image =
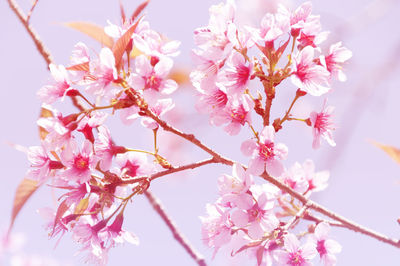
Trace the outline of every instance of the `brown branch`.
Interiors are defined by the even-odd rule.
[[[323,222],[327,223],[331,226],[347,228],[346,226],[339,222],[330,220],[326,220],[321,218],[317,216],[315,216],[309,213],[310,212],[305,212],[304,216],[303,214],[303,219],[317,223],[321,223]]]
[[[231,160],[219,154],[204,144],[192,134],[188,134],[181,131],[168,124],[168,123],[163,120],[162,120],[149,109],[147,108],[148,109],[144,110],[146,116],[150,117],[151,118],[159,124],[163,129],[179,136],[183,138],[197,146],[209,154],[213,157],[216,163],[221,163],[226,165],[230,165],[230,166],[234,164],[234,161]]]
[[[205,160],[173,168],[161,171],[153,174],[147,177],[148,176],[143,176],[128,180],[124,180],[114,184],[118,185],[131,184],[136,183],[142,181],[146,179],[150,181],[152,181],[160,177],[170,174],[182,171],[189,169],[193,169],[209,164],[214,163],[218,163],[218,162],[215,158],[212,158]]]
[[[262,177],[267,181],[273,184],[282,190],[286,192],[298,200],[304,205],[308,206],[309,208],[314,210],[343,224],[343,226],[349,229],[369,236],[378,240],[396,247],[400,249],[400,240],[390,238],[382,234],[363,226],[356,223],[332,211],[331,211],[317,203],[313,201],[309,200],[301,194],[295,191],[278,180],[266,174],[263,174]]]
[[[29,19],[30,13],[28,17],[25,14],[22,10],[14,0],[7,0],[11,9],[16,15],[19,19],[30,36],[36,47],[38,52],[40,53],[42,57],[45,61],[47,66],[47,69],[49,69],[49,65],[54,62],[53,61],[52,56],[46,46],[44,45],[39,36],[33,28],[29,23]],[[79,109],[81,111],[85,110],[85,109],[80,101],[77,97],[73,96],[71,99],[73,103],[73,105]],[[37,0],[32,7],[30,14],[32,12],[37,3]]]
[[[27,31],[36,46],[36,47],[38,51],[42,56],[45,61],[46,61],[47,67],[53,62],[52,56],[48,50],[44,45],[37,34],[34,29],[30,26],[28,18],[22,10],[14,0],[7,0],[11,9],[17,16]]]
[[[175,224],[165,211],[159,200],[148,190],[144,192],[144,193],[146,197],[147,198],[154,209],[160,216],[162,219],[166,224],[172,233],[174,237],[197,263],[200,266],[206,266],[206,263],[202,255],[201,255],[195,250],[184,236],[178,230],[176,225]]]
[[[36,6],[38,2],[38,0],[34,0],[34,3],[33,3],[31,8],[27,15],[26,22],[28,23],[32,14],[33,14],[33,11]]]

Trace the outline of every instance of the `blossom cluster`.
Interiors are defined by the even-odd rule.
[[[197,68],[191,73],[191,80],[200,96],[197,105],[199,111],[209,115],[210,123],[217,126],[225,125],[224,130],[230,135],[237,135],[243,127],[249,126],[252,137],[241,144],[241,152],[250,158],[246,171],[240,165],[234,165],[232,175],[222,175],[218,181],[220,196],[216,202],[207,206],[207,215],[202,217],[203,227],[203,238],[206,244],[216,251],[223,245],[232,245],[232,255],[250,249],[257,259],[257,264],[298,265],[310,265],[310,261],[318,252],[325,265],[334,265],[336,261],[335,254],[340,251],[340,244],[328,238],[329,224],[325,222],[316,224],[303,234],[310,234],[306,244],[302,247],[296,236],[290,231],[305,215],[291,196],[268,184],[259,185],[254,183],[253,176],[272,176],[293,190],[308,197],[314,192],[327,188],[328,172],[315,172],[314,163],[309,159],[302,165],[298,163],[287,169],[282,162],[288,155],[288,147],[283,143],[275,142],[275,135],[283,126],[284,122],[294,120],[303,122],[312,129],[312,148],[318,149],[323,138],[332,146],[336,146],[332,133],[335,128],[333,121],[333,106],[328,106],[325,98],[322,111],[314,111],[304,118],[293,117],[290,110],[298,100],[307,95],[316,97],[326,95],[330,90],[332,80],[346,81],[346,77],[342,70],[345,63],[353,54],[339,42],[334,44],[325,53],[321,46],[328,36],[328,32],[322,31],[319,16],[313,15],[311,2],[307,2],[292,11],[280,4],[274,14],[268,13],[262,18],[259,27],[241,26],[236,21],[236,8],[233,0],[210,7],[210,17],[208,25],[195,30],[195,42],[197,46],[193,53]],[[294,98],[288,110],[282,117],[271,121],[270,113],[274,97],[283,89],[283,82],[287,78],[294,87]],[[288,221],[285,217],[295,217],[293,222]],[[300,217],[296,217],[297,213],[301,213]]]
[[[106,124],[107,118],[115,112],[119,112],[122,122],[128,125],[140,117],[142,126],[153,131],[156,137],[159,125],[146,114],[150,114],[159,117],[173,108],[174,104],[170,96],[178,87],[177,83],[168,77],[173,65],[173,57],[179,54],[179,42],[167,40],[164,36],[150,28],[149,22],[142,18],[133,17],[129,19],[123,19],[121,27],[110,22],[103,30],[113,42],[110,47],[103,47],[97,55],[92,55],[89,48],[82,42],[75,45],[69,66],[49,64],[52,79],[48,85],[41,87],[37,94],[43,103],[41,116],[37,121],[41,135],[41,145],[29,147],[27,151],[30,168],[26,177],[35,180],[39,186],[49,181],[51,186],[65,191],[60,198],[60,203],[56,211],[44,208],[39,213],[48,220],[49,236],[63,235],[67,231],[72,232],[73,239],[82,245],[81,252],[87,252],[87,260],[97,265],[106,265],[108,250],[112,247],[127,242],[137,245],[139,241],[134,234],[123,229],[125,207],[134,195],[142,193],[149,185],[149,175],[164,168],[171,168],[169,164],[158,152],[158,148],[154,146],[154,152],[140,150],[118,145],[112,140],[110,129]],[[81,110],[68,114],[58,111],[54,106],[63,102],[65,98],[71,98],[73,103]]]
[[[286,168],[282,161],[288,157],[288,147],[283,143],[275,142],[275,135],[282,129],[285,122],[293,120],[300,121],[312,128],[312,148],[318,148],[324,138],[330,145],[335,146],[332,133],[335,127],[332,120],[333,109],[325,100],[321,111],[314,111],[304,118],[293,117],[290,110],[298,100],[306,95],[321,96],[328,93],[333,79],[344,81],[346,77],[341,69],[352,54],[340,42],[333,44],[325,54],[320,46],[327,38],[328,32],[323,32],[318,16],[311,14],[312,6],[308,1],[292,12],[280,4],[275,14],[266,14],[262,19],[259,27],[241,26],[236,23],[236,8],[233,0],[228,1],[211,7],[209,24],[194,31],[196,47],[192,53],[196,66],[189,76],[199,96],[196,106],[199,112],[208,114],[212,125],[223,126],[228,135],[236,135],[247,125],[251,136],[241,144],[241,153],[250,158],[246,168],[234,162],[232,175],[223,175],[218,179],[219,197],[215,203],[207,205],[207,215],[201,218],[203,225],[202,232],[205,243],[217,252],[223,245],[232,245],[232,255],[248,250],[257,260],[257,264],[306,265],[318,254],[326,265],[334,265],[341,245],[328,237],[329,223],[322,221],[316,222],[310,214],[288,194],[269,184],[257,184],[255,176],[276,178],[290,189],[307,197],[326,188],[329,175],[327,171],[317,172],[311,159]],[[70,231],[74,240],[82,245],[81,252],[87,252],[87,260],[97,265],[106,265],[108,251],[114,246],[127,242],[137,245],[140,240],[132,233],[123,229],[125,208],[134,196],[147,190],[154,174],[164,169],[173,169],[168,160],[158,153],[157,134],[160,127],[169,127],[161,117],[175,106],[170,96],[179,86],[170,76],[174,57],[178,55],[179,42],[170,40],[153,29],[143,17],[137,17],[140,10],[129,18],[124,15],[120,26],[110,23],[103,29],[107,38],[98,54],[93,54],[85,44],[80,42],[75,46],[68,66],[49,64],[52,80],[38,91],[38,96],[43,103],[41,115],[37,122],[40,129],[41,145],[30,147],[27,152],[31,166],[26,177],[35,180],[38,186],[48,182],[53,187],[63,190],[57,210],[42,209],[41,214],[48,219],[48,230],[51,237]],[[123,124],[129,125],[139,118],[143,127],[154,132],[154,151],[141,150],[115,143],[106,122],[113,113],[118,113]],[[287,78],[294,87],[294,98],[287,112],[280,118],[272,120],[270,116],[274,98]],[[174,133],[192,142],[213,156],[209,162],[222,162],[223,157],[206,147],[193,135],[170,130]],[[314,222],[302,235],[296,236],[292,231],[301,220],[308,218]],[[54,105],[64,103],[65,98],[70,98],[78,110],[68,113],[58,111]],[[302,246],[299,238],[308,234],[307,242]],[[194,168],[206,163],[200,163],[186,168]]]

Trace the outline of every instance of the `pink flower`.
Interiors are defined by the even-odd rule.
[[[114,221],[111,225],[106,227],[104,230],[108,235],[108,239],[110,243],[108,243],[110,247],[113,247],[118,244],[123,244],[124,242],[128,242],[135,245],[139,245],[139,241],[138,237],[131,233],[122,229],[123,219],[124,221],[123,212],[121,212],[121,213],[117,215]]]
[[[296,236],[292,234],[287,234],[284,238],[284,246],[285,250],[276,250],[274,253],[274,258],[279,265],[302,266],[311,266],[312,264],[310,261],[316,256],[317,252],[313,243],[309,242],[302,246],[300,246],[300,243]]]
[[[71,141],[71,143],[65,147],[61,154],[62,163],[68,168],[61,174],[64,179],[69,181],[76,182],[81,184],[86,182],[90,180],[92,171],[95,169],[97,161],[94,156],[93,153],[92,143],[85,139],[83,146],[81,150],[79,150],[75,141]]]
[[[237,209],[231,214],[231,219],[234,224],[240,228],[247,228],[248,235],[253,239],[259,239],[270,232],[274,229],[279,225],[279,221],[276,217],[272,211],[274,206],[274,199],[275,201],[274,193],[271,193],[270,186],[266,185],[262,186],[252,186],[250,189],[251,193],[246,194],[249,198],[249,200],[244,200],[239,204]]]
[[[352,52],[346,48],[342,46],[341,42],[338,42],[338,43],[331,45],[329,50],[329,54],[325,56],[321,56],[320,59],[322,65],[330,72],[331,76],[332,77],[336,78],[340,81],[346,81],[346,75],[342,72],[342,67],[346,61],[350,59],[352,56]]]
[[[310,115],[311,127],[312,125],[313,142],[312,147],[315,149],[319,148],[321,143],[321,137],[327,141],[331,146],[337,146],[333,138],[332,132],[335,128],[332,119],[334,108],[333,106],[326,106],[327,101],[325,99],[322,111],[318,113],[314,111]]]
[[[160,117],[172,109],[175,105],[170,98],[166,98],[168,99],[164,99],[158,100],[154,106],[150,107],[150,109],[156,116]],[[141,121],[142,125],[147,128],[151,129],[155,129],[159,127],[158,123],[156,122],[151,118],[147,117],[143,117]]]
[[[176,90],[178,86],[174,80],[170,79],[166,79],[173,65],[173,61],[169,58],[165,57],[152,57],[150,61],[146,56],[141,55],[136,58],[135,65],[136,72],[131,75],[128,81],[129,85],[134,89],[138,91],[143,90],[144,96],[147,101],[151,101],[158,98],[159,93],[166,94],[170,94]]]
[[[329,72],[322,66],[318,65],[314,62],[314,47],[308,46],[301,50],[297,56],[294,60],[293,69],[293,74],[291,80],[293,84],[302,90],[307,92],[314,96],[319,96],[327,92],[331,89],[322,85],[328,83]]]
[[[251,124],[251,111],[254,107],[254,103],[248,95],[241,95],[241,97],[233,97],[228,103],[224,111],[226,112],[220,114],[223,115],[229,123],[224,129],[229,135],[237,135],[240,131],[241,127],[245,125],[246,122]]]
[[[253,73],[253,65],[250,61],[246,63],[246,61],[242,54],[237,53],[233,53],[227,62],[227,68],[221,72],[220,71],[221,76],[225,79],[224,84],[227,89],[229,94],[236,94],[243,93],[247,86],[250,80],[250,78]]]
[[[259,142],[252,140],[248,140],[242,143],[241,150],[245,156],[252,156],[251,161],[250,159],[248,171],[252,174],[257,175],[261,175],[265,170],[271,175],[277,177],[281,175],[284,169],[282,164],[278,159],[285,159],[287,155],[288,151],[287,146],[281,143],[274,144],[275,131],[273,126],[266,126],[261,133],[259,137]]]
[[[274,41],[284,34],[289,30],[289,17],[279,14],[274,15],[268,12],[261,20],[261,24],[259,29],[256,29],[249,27],[248,28],[252,34],[254,41],[259,43],[263,46],[268,42],[272,42]]]
[[[173,41],[168,41],[164,38],[156,31],[149,29],[147,29],[140,32],[140,34],[133,34],[132,38],[134,43],[135,47],[147,55],[155,56],[159,57],[166,56],[175,56],[179,55],[179,50],[180,42],[175,40]]]
[[[96,156],[99,158],[100,166],[100,168],[104,171],[109,170],[111,166],[112,162],[112,158],[116,155],[120,153],[124,153],[126,150],[124,147],[115,145],[115,144],[111,138],[110,132],[109,132],[108,128],[104,126],[100,126],[99,128],[98,126],[99,133],[97,138],[94,143],[94,148]]]
[[[46,149],[42,146],[33,146],[29,148],[27,153],[28,159],[31,164],[31,169],[27,172],[27,177],[38,181],[40,185],[45,182],[49,178],[51,174],[51,170],[59,169],[63,168],[63,164],[60,162],[55,160],[51,160],[51,159],[47,153]]]
[[[304,162],[302,166],[305,173],[305,176],[308,182],[308,190],[311,191],[316,192],[324,190],[328,185],[329,173],[328,171],[315,172],[315,166],[313,161],[308,159]]]
[[[247,173],[246,172],[241,165],[235,163],[232,168],[232,175],[233,176],[224,174],[218,179],[218,184],[219,192],[221,195],[230,194],[241,194],[247,192],[250,187],[253,183],[254,182],[252,176]]]
[[[118,154],[116,157],[116,162],[120,169],[121,175],[127,175],[130,177],[142,176],[147,175],[153,172],[153,165],[149,163],[145,154],[143,154],[132,152],[126,152],[128,153]]]
[[[196,107],[197,111],[201,113],[206,113],[210,114],[210,120],[212,124],[219,125],[224,124],[226,119],[221,116],[221,113],[224,113],[224,109],[228,102],[228,98],[226,90],[223,86],[214,85],[206,91],[200,95],[195,107]]]
[[[59,98],[63,98],[69,91],[74,89],[71,88],[71,83],[69,79],[67,71],[63,65],[56,66],[55,64],[50,64],[49,67],[51,73],[54,80],[54,82],[50,85],[45,86],[40,89],[37,94],[41,101],[45,103],[50,104],[54,102]]]
[[[86,115],[85,115],[78,125],[77,130],[83,133],[86,139],[87,139],[93,143],[94,143],[94,141],[93,128],[97,128],[98,127],[104,123],[108,115],[105,113],[99,111],[95,111],[90,114]]]
[[[285,171],[280,177],[284,183],[290,187],[294,190],[300,193],[304,193],[308,190],[309,186],[308,180],[306,178],[306,174],[302,166],[297,161],[290,169]]]
[[[200,217],[202,224],[202,238],[204,243],[208,246],[214,248],[214,256],[220,247],[228,243],[231,239],[231,229],[232,225],[228,218],[228,213],[223,211],[218,205],[207,204],[206,207],[207,213],[207,217]]]
[[[99,61],[91,61],[91,67],[92,72],[88,79],[91,84],[85,89],[90,93],[97,96],[105,96],[108,98],[114,97],[113,96],[114,91],[110,89],[111,83],[118,78],[118,74],[115,65],[115,60],[114,56],[112,52],[109,48],[102,48],[99,55]]]
[[[330,232],[330,227],[328,223],[322,222],[317,225],[314,232],[314,235],[311,236],[311,240],[315,243],[316,247],[321,259],[325,266],[332,266],[336,265],[336,258],[335,253],[340,253],[342,248],[340,244],[334,240],[328,238],[329,230]]]

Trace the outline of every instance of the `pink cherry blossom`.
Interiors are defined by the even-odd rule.
[[[121,172],[121,175],[127,175],[130,177],[142,176],[150,174],[154,171],[154,168],[152,164],[148,162],[148,160],[145,154],[138,153],[134,152],[126,152],[128,153],[118,154],[116,157],[116,164],[118,165]]]
[[[33,146],[29,148],[27,154],[29,162],[31,163],[31,169],[27,172],[27,177],[38,181],[40,185],[45,182],[49,178],[51,174],[51,170],[64,168],[61,162],[51,159],[48,154],[46,150],[43,146]]]
[[[108,115],[106,113],[98,111],[95,111],[83,117],[81,121],[80,121],[78,125],[77,130],[83,133],[86,139],[87,139],[93,143],[94,143],[94,141],[93,128],[97,128],[98,127],[104,123]]]
[[[107,238],[109,243],[107,244],[111,247],[113,247],[119,244],[123,244],[124,242],[128,242],[135,245],[139,245],[139,238],[132,233],[122,229],[122,225],[124,220],[123,214],[122,212],[116,216],[114,221],[111,225],[107,226],[104,230],[108,235]]]
[[[37,94],[41,101],[45,103],[50,104],[56,101],[57,99],[62,98],[69,92],[67,91],[73,90],[71,87],[71,83],[67,71],[63,65],[56,66],[55,64],[50,64],[49,67],[51,73],[54,80],[52,84],[42,87],[37,93]]]
[[[243,168],[242,166],[236,163],[235,163],[232,168],[232,175],[228,175],[224,174],[218,179],[218,183],[219,193],[222,195],[234,193],[232,194],[241,194],[247,192],[250,187],[253,183],[254,182],[252,176],[247,173]]]
[[[281,143],[274,143],[275,131],[273,126],[265,126],[259,137],[260,138],[258,142],[252,140],[248,140],[242,143],[241,150],[244,155],[252,157],[249,163],[249,170],[251,174],[257,175],[261,175],[265,170],[271,175],[277,177],[281,175],[284,169],[282,164],[278,159],[285,159],[287,155],[288,151],[287,146]]]
[[[170,98],[166,98],[168,99],[162,99],[157,101],[157,102],[154,106],[150,107],[150,109],[153,113],[159,117],[160,117],[172,109],[175,105]],[[143,117],[141,122],[144,127],[151,129],[155,129],[159,127],[158,123],[156,122],[151,118],[147,117]]]
[[[342,45],[341,41],[330,46],[329,53],[328,55],[322,56],[320,58],[321,64],[330,72],[331,76],[332,77],[336,78],[340,81],[346,81],[346,76],[342,70],[344,63],[352,57],[352,52],[346,48],[342,46]]]
[[[304,162],[302,166],[305,173],[305,176],[308,182],[308,190],[314,192],[322,191],[323,190],[328,186],[329,173],[330,172],[326,171],[315,172],[315,166],[313,161],[309,159]]]
[[[336,256],[333,254],[340,253],[342,248],[340,244],[334,240],[328,238],[329,230],[330,232],[330,227],[328,223],[322,222],[317,225],[315,229],[314,233],[311,237],[311,241],[315,242],[316,248],[325,266],[332,266],[336,265]]]
[[[206,207],[207,213],[207,217],[200,217],[202,224],[202,238],[204,243],[208,246],[214,248],[214,257],[218,249],[222,246],[228,243],[231,239],[231,231],[232,225],[228,218],[228,213],[223,211],[219,206],[215,205],[207,204]]]
[[[321,112],[317,112],[313,111],[310,115],[311,127],[312,125],[313,143],[312,145],[314,149],[319,148],[321,143],[321,137],[327,141],[331,146],[336,146],[335,140],[334,142],[332,132],[335,128],[332,120],[334,108],[333,106],[326,106],[327,102],[325,99],[323,107]]]
[[[90,93],[97,96],[106,96],[106,98],[110,98],[114,96],[114,91],[110,87],[111,83],[118,78],[118,74],[115,65],[115,60],[114,56],[112,52],[109,48],[102,48],[99,55],[99,60],[95,61],[91,61],[91,67],[90,65],[91,73],[90,77],[86,80],[91,84],[85,89]]]
[[[274,258],[278,265],[302,266],[311,266],[312,264],[310,261],[316,256],[317,252],[314,243],[308,242],[304,245],[300,247],[300,242],[295,235],[291,234],[287,234],[284,238],[284,246],[285,250],[276,250],[274,253]]]
[[[251,124],[251,111],[254,107],[254,103],[248,95],[241,95],[241,97],[232,97],[228,103],[224,111],[221,115],[225,117],[229,124],[223,129],[230,135],[237,135],[240,131],[241,127],[247,123]]]
[[[329,73],[323,66],[317,65],[314,61],[314,50],[311,46],[307,46],[299,52],[299,53],[295,59],[294,57],[293,72],[294,70],[291,80],[293,84],[302,90],[314,96],[319,96],[328,92],[330,88],[325,86],[328,81]]]
[[[155,31],[150,29],[145,29],[147,30],[143,30],[138,34],[133,34],[132,38],[134,43],[135,47],[145,54],[147,55],[159,57],[166,56],[176,56],[180,54],[179,50],[180,42],[175,40],[169,41],[162,37],[159,33]]]
[[[71,182],[76,182],[81,184],[86,182],[90,180],[92,170],[95,169],[97,161],[93,154],[93,150],[92,143],[85,139],[82,149],[79,150],[75,141],[71,141],[71,143],[65,147],[61,154],[61,162],[68,168],[61,174],[63,179],[67,180]]]
[[[266,185],[262,186],[253,186],[250,188],[251,194],[245,194],[250,198],[254,199],[241,202],[237,209],[231,214],[231,219],[235,226],[242,227],[246,227],[248,231],[248,235],[253,239],[260,239],[278,226],[279,221],[276,217],[272,211],[274,204],[275,197],[273,196],[274,194],[269,192],[270,186]]]
[[[236,94],[243,93],[247,86],[250,80],[250,78],[253,73],[253,65],[251,62],[247,62],[243,55],[237,53],[233,53],[229,59],[226,64],[227,68],[221,72],[220,71],[221,76],[225,79],[224,84],[227,89],[229,94]]]
[[[145,55],[141,55],[136,58],[135,65],[136,73],[133,73],[128,81],[130,86],[134,89],[138,91],[143,90],[144,96],[146,100],[151,102],[154,99],[159,99],[159,93],[166,94],[170,94],[176,90],[178,86],[176,82],[171,79],[166,79],[173,65],[173,61],[169,58],[165,57],[152,57],[150,61]]]
[[[280,178],[283,182],[294,190],[300,193],[303,193],[307,191],[309,187],[309,183],[307,179],[306,178],[306,174],[302,166],[302,165],[297,162],[291,167],[291,168],[287,170],[282,174]]]
[[[100,167],[103,171],[109,170],[111,166],[113,157],[119,153],[123,153],[127,150],[123,147],[119,146],[115,145],[115,144],[111,138],[110,132],[109,132],[108,128],[104,126],[99,126],[101,127],[98,127],[99,132],[97,137],[94,143],[94,148],[96,155],[99,159]]]

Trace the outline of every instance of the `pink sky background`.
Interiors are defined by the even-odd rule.
[[[331,174],[328,190],[313,195],[312,199],[349,218],[389,236],[400,239],[400,226],[395,220],[400,217],[400,166],[367,141],[372,140],[400,147],[400,128],[399,124],[400,106],[400,33],[399,26],[400,2],[395,0],[359,0],[355,1],[338,0],[334,1],[313,1],[314,7],[313,14],[320,14],[323,29],[332,32],[326,45],[342,40],[344,45],[353,51],[353,57],[347,67],[348,82],[334,83],[332,92],[327,95],[330,104],[336,106],[336,148],[323,144],[320,150],[311,150],[311,130],[294,122],[278,133],[277,138],[289,146],[289,158],[284,164],[288,167],[296,161],[302,162],[308,158],[314,159],[318,170],[329,170]],[[44,63],[25,30],[4,1],[0,1],[0,69],[2,100],[0,106],[1,123],[0,138],[0,196],[0,229],[7,228],[15,189],[28,168],[27,156],[9,146],[9,142],[27,146],[39,145],[38,129],[36,125],[40,104],[35,92],[48,81],[49,74]],[[212,165],[174,176],[166,176],[152,183],[151,189],[162,201],[180,229],[198,250],[204,254],[209,265],[255,265],[255,259],[250,260],[245,256],[233,260],[227,250],[222,249],[212,261],[212,250],[203,245],[200,232],[201,224],[198,216],[205,214],[205,204],[214,202],[217,197],[217,177],[223,173],[232,173],[229,167]],[[73,47],[79,40],[87,43],[89,47],[98,50],[100,46],[84,35],[63,26],[62,22],[89,21],[105,26],[107,19],[115,23],[119,22],[119,1],[72,0],[66,1],[40,0],[31,19],[31,23],[51,52],[57,64],[67,63]],[[137,197],[129,207],[124,227],[139,236],[141,242],[138,247],[127,244],[110,252],[109,265],[196,265],[175,241],[165,225],[152,209],[144,197]],[[193,47],[193,29],[208,24],[208,7],[221,1],[152,0],[147,10],[147,17],[153,29],[182,42],[181,54],[176,61],[175,66],[192,68],[189,52]],[[65,235],[58,247],[54,248],[56,240],[49,240],[43,226],[44,220],[35,212],[39,208],[55,205],[50,187],[42,187],[25,206],[15,224],[15,232],[23,232],[28,240],[22,253],[46,256],[71,265],[83,265],[82,256],[72,256],[80,247],[72,242],[70,235]],[[183,111],[185,123],[175,122],[180,128],[193,133],[218,152],[246,164],[248,159],[241,156],[239,148],[242,140],[246,139],[245,129],[238,137],[229,137],[222,129],[208,125],[208,117],[196,114],[194,89],[189,85],[176,94],[179,109]],[[349,230],[335,228],[331,234],[344,248],[338,256],[338,265],[399,265],[400,250]],[[138,126],[122,127],[117,116],[112,123],[114,139],[129,141],[144,147],[151,145],[151,132],[137,133]],[[285,111],[294,92],[292,85],[287,84],[287,90],[282,89],[273,107],[272,116],[279,116]],[[324,99],[307,96],[293,111],[298,114],[321,108]],[[187,162],[207,158],[206,154],[187,144],[177,157],[184,156]],[[250,10],[257,1],[237,0],[241,11]],[[123,4],[130,13],[141,2],[124,0]],[[20,0],[19,4],[27,11],[30,7],[30,0]],[[259,12],[251,18],[256,21],[263,15],[262,8],[255,8]],[[297,7],[303,1],[291,1],[292,6]]]

